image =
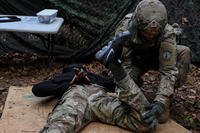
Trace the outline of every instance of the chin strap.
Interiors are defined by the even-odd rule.
[[[11,22],[21,21],[21,19],[16,16],[0,16],[0,23]]]

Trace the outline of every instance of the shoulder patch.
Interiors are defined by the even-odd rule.
[[[163,51],[163,56],[162,54],[163,60],[170,60],[172,53],[172,52],[168,50],[164,50],[166,51]]]
[[[159,57],[160,65],[164,67],[165,66],[174,66],[176,63],[176,57],[177,57],[176,53],[177,55],[176,50],[176,45],[171,45],[166,43],[162,43],[162,44],[159,51],[160,51],[159,53]]]

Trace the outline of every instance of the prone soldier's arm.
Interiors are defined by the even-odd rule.
[[[146,98],[139,87],[134,81],[123,67],[123,62],[120,64],[117,60],[118,49],[122,48],[124,41],[132,37],[129,31],[125,31],[117,34],[108,44],[109,45],[104,46],[101,50],[96,53],[96,58],[100,60],[105,64],[106,64],[109,69],[111,70],[114,77],[117,85],[116,90],[115,90],[119,99],[132,107],[136,110],[141,113],[145,110],[145,106],[149,104]],[[121,52],[120,55],[121,57]]]
[[[131,35],[130,31],[126,30],[128,31],[121,32],[116,35],[109,41],[107,45],[102,48],[102,49],[97,52],[95,56],[96,58],[97,59],[101,61],[105,64],[106,64],[117,61],[118,60],[119,62],[119,55],[121,56],[122,45],[124,42],[124,41],[128,40],[131,36]]]

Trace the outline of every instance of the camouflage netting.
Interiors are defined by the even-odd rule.
[[[108,1],[94,0],[86,1],[88,0],[49,0],[51,1],[31,0],[28,1],[24,0],[17,0],[13,2],[12,0],[1,0],[0,9],[0,13],[5,14],[35,15],[39,11],[44,8],[55,8],[59,9],[59,16],[61,16],[65,19],[65,23],[60,31],[56,37],[56,41],[54,53],[55,57],[59,58],[63,58],[67,61],[82,59],[94,52],[96,48],[101,45],[102,40],[106,40],[105,39],[111,31],[113,31],[117,24],[123,17],[133,6],[135,2],[131,0],[112,0]],[[16,52],[21,53],[28,53],[32,55],[31,57],[35,58],[35,54],[33,56],[32,53],[37,53],[40,58],[47,58],[47,49],[44,47],[43,42],[44,38],[41,36],[36,36],[31,34],[17,33],[7,33],[3,32],[0,36],[1,38],[1,42],[0,52],[5,62],[5,58],[10,57],[10,53],[12,54]],[[21,54],[16,54],[20,57]],[[24,55],[21,56],[24,57]]]
[[[71,0],[28,0],[30,1],[24,0],[0,0],[0,14],[10,14],[31,15],[35,15],[39,11],[45,8],[55,8],[59,9],[59,15],[65,19],[65,22],[60,31],[55,37],[56,41],[54,53],[53,53],[57,59],[64,59],[68,62],[72,61],[83,60],[90,56],[104,44],[103,42],[109,38],[119,22],[123,17],[126,13],[133,11],[134,8],[140,0]],[[184,32],[181,39],[183,44],[189,46],[192,50],[192,54],[193,56],[192,61],[196,63],[200,63],[200,58],[198,58],[200,55],[200,29],[199,25],[200,17],[199,19],[200,2],[197,0],[170,0],[166,1],[162,0],[167,7],[169,12],[169,20],[171,24],[175,22],[179,23],[184,29]],[[27,60],[33,59],[37,58],[42,59],[46,59],[48,54],[46,47],[43,45],[45,40],[44,35],[40,35],[20,33],[10,33],[0,32],[0,46],[1,62],[9,63],[12,61],[17,62],[21,62],[20,58],[26,59],[28,54]],[[13,54],[16,58],[13,58]]]
[[[180,24],[183,29],[183,33],[181,38],[181,42],[182,44],[187,46],[190,47],[190,48],[192,52],[192,62],[196,64],[200,65],[200,1],[198,0],[161,0],[166,6],[168,10],[170,24],[174,23],[175,22],[179,24]]]
[[[65,28],[62,33],[63,38],[66,38],[66,41],[67,47],[73,49],[74,51],[70,56],[74,59],[76,59],[81,60],[95,52],[101,46],[103,41],[107,39],[114,30],[115,29],[118,22],[122,19],[124,15],[130,11],[135,3],[134,1],[130,0],[109,0],[111,1],[93,0],[88,1],[86,0],[50,0],[55,6],[60,7],[65,10],[65,17],[66,23]]]

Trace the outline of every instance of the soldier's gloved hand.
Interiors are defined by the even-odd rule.
[[[163,103],[159,102],[154,102],[156,103],[153,103],[145,107],[146,109],[146,110],[142,115],[141,117],[144,122],[149,125],[149,128],[154,130],[155,129],[156,129],[158,122],[158,118],[162,115],[160,114],[164,113],[165,109],[165,107]]]
[[[108,43],[109,44],[105,46],[95,54],[96,59],[97,59],[102,62],[102,63],[106,65],[108,63],[112,62],[114,60],[115,56],[115,52],[112,46],[112,42],[111,41]]]
[[[77,83],[89,83],[90,81],[90,80],[86,74],[87,74],[86,71],[81,68],[75,68],[77,67],[73,68],[75,70],[75,74],[73,78],[70,82],[69,84],[71,85]]]

